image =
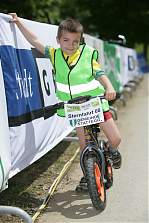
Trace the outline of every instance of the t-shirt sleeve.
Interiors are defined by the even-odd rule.
[[[104,70],[102,69],[101,64],[99,64],[94,58],[93,61],[93,74],[96,80],[101,77],[101,76],[105,74]]]

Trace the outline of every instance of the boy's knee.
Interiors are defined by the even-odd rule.
[[[121,138],[120,135],[117,139],[117,148],[121,142]]]
[[[121,141],[121,137],[119,136],[117,136],[112,142],[112,147],[116,148],[120,145]]]
[[[119,135],[116,140],[116,145],[117,143],[116,147],[118,147],[120,145],[121,141],[121,137]]]
[[[79,144],[81,152],[85,147],[85,142],[81,142]]]

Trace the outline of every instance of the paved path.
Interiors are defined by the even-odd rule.
[[[149,110],[147,106],[149,102],[148,82],[149,78],[145,77],[133,94],[133,97],[128,100],[126,107],[121,108],[118,113],[119,119],[117,123],[123,137],[121,145],[121,151],[123,158],[123,164],[121,170],[114,170],[114,184],[112,188],[107,191],[107,208],[100,214],[92,208],[91,202],[87,194],[76,194],[74,191],[81,175],[81,172],[78,164],[71,169],[69,176],[71,179],[68,184],[63,182],[48,206],[43,215],[39,217],[38,223],[72,223],[78,223],[87,222],[91,223],[108,222],[138,222],[140,223],[149,222],[148,213],[148,136],[149,138],[148,130],[149,122],[148,118]]]

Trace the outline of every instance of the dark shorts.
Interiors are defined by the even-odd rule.
[[[112,115],[110,111],[107,111],[103,113],[104,115],[104,120],[107,121],[108,119],[112,118]]]

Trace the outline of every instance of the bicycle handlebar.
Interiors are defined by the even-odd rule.
[[[57,103],[53,105],[49,106],[49,108],[51,107],[53,109],[57,109],[55,110],[59,109],[64,108],[64,104],[74,104],[72,103],[80,104],[89,100],[93,98],[99,97],[101,99],[105,99],[105,96],[104,95],[100,96],[92,96],[86,95],[88,96],[82,96],[71,99],[67,101]],[[117,100],[120,96],[120,93],[116,93],[116,98]]]

